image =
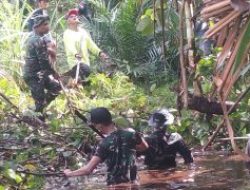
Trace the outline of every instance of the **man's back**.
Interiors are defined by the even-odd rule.
[[[172,167],[176,167],[176,160],[175,162],[176,154],[178,153],[182,156],[185,161],[185,163],[189,163],[193,162],[193,159],[190,151],[184,142],[182,138],[174,142],[170,142],[171,138],[171,134],[159,131],[156,131],[148,137],[146,138],[145,139],[149,146],[148,150],[145,153],[145,164],[151,169],[164,169]]]
[[[135,159],[136,154],[135,147],[138,141],[137,136],[135,132],[124,130],[117,130],[112,133],[102,141],[98,147],[96,152],[96,156],[100,157],[103,161],[105,161],[107,165],[108,171],[107,181],[108,185],[121,183],[125,182],[131,182],[135,180],[136,180],[136,166]]]

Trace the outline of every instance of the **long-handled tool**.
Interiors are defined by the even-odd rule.
[[[80,69],[80,65],[82,57],[78,54],[76,54],[75,57],[77,60],[77,65],[75,77],[75,84],[77,84],[79,76]]]

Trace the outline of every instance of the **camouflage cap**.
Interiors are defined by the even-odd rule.
[[[49,17],[50,16],[41,15],[39,15],[33,18],[34,20],[34,24],[33,28],[35,28],[39,26],[43,23],[50,20]]]

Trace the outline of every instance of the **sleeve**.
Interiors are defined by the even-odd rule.
[[[95,43],[92,39],[90,35],[88,35],[90,34],[86,35],[86,39],[87,45],[88,50],[95,55],[98,56],[101,51],[101,50]]]
[[[131,141],[131,139],[133,143],[134,141],[135,145],[137,145],[142,143],[142,138],[141,133],[140,133],[136,131],[132,128],[127,128],[126,131],[127,131],[129,135],[128,134],[128,139],[126,140]]]
[[[177,143],[177,151],[183,158],[185,162],[185,164],[192,163],[193,161],[193,157],[190,150],[189,149],[183,140],[181,140],[175,143]]]
[[[94,155],[99,157],[102,161],[105,161],[108,155],[108,151],[103,142],[100,142],[102,143],[98,143],[100,144],[98,145]]]
[[[49,64],[49,59],[46,43],[42,40],[37,40],[34,45],[35,50],[39,66],[40,66],[41,70],[47,71],[53,74],[54,72],[55,74],[55,72],[50,63]]]

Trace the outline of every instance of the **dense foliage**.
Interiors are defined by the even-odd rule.
[[[147,120],[150,113],[160,107],[176,108],[176,89],[179,72],[178,32],[179,16],[173,1],[164,2],[163,11],[160,0],[153,1],[147,0],[88,0],[90,20],[81,17],[82,25],[89,30],[94,40],[103,50],[109,54],[110,59],[105,62],[91,56],[93,73],[90,77],[90,85],[76,87],[63,90],[58,98],[48,106],[45,111],[47,116],[46,126],[32,125],[32,122],[25,122],[25,116],[36,118],[37,114],[33,110],[33,101],[29,91],[22,78],[22,67],[24,63],[24,43],[28,33],[26,27],[28,15],[36,7],[28,1],[9,0],[1,0],[0,5],[0,138],[0,189],[41,189],[44,182],[43,177],[18,173],[16,169],[26,169],[32,172],[53,172],[58,171],[68,165],[76,167],[86,162],[88,156],[84,152],[88,146],[96,141],[94,133],[78,118],[72,112],[72,108],[77,108],[88,117],[88,112],[92,107],[104,106],[110,109],[116,123],[121,127],[133,127],[137,130],[146,133],[151,130],[147,126]],[[174,124],[168,130],[180,132],[188,143],[204,143],[219,122],[218,116],[211,118],[211,116],[185,110],[181,114],[173,109],[176,119]],[[64,49],[62,41],[62,34],[66,26],[64,16],[68,9],[78,6],[76,1],[58,0],[52,0],[49,12],[51,16],[51,32],[57,43],[57,60],[56,67],[59,72],[64,72],[67,67]],[[202,94],[208,96],[212,88],[212,75],[216,57],[220,52],[221,48],[215,48],[212,55],[201,57],[196,70],[192,75],[201,82]],[[241,102],[236,112],[231,116],[235,125],[236,134],[240,136],[249,133],[249,96]],[[249,67],[242,72],[242,76],[232,95],[234,101],[241,91],[246,87],[249,80],[248,73]],[[189,80],[189,90],[194,92],[193,81]],[[112,63],[112,68],[106,67]],[[223,129],[220,134],[225,135]]]

